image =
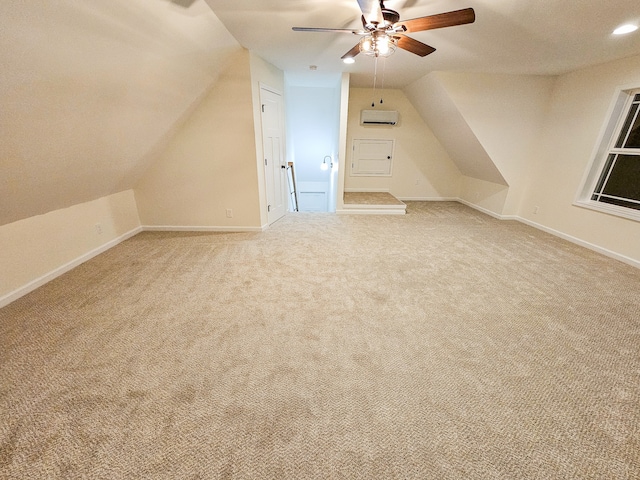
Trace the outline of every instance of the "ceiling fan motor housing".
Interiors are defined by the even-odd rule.
[[[385,8],[381,9],[385,25],[385,27],[389,27],[395,24],[400,20],[400,16],[398,12],[388,9]]]

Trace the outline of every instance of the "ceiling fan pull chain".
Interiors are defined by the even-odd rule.
[[[377,75],[378,57],[377,55],[374,59],[374,72],[373,91],[373,96],[374,100],[372,102],[372,107],[375,107],[375,95],[376,89]]]
[[[382,98],[384,90],[385,75],[386,69],[386,57],[383,57],[382,74],[381,91],[381,95],[380,104],[383,104],[383,98]]]

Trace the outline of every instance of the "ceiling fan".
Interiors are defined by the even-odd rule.
[[[407,34],[422,31],[471,23],[475,22],[475,13],[473,9],[469,8],[402,21],[399,12],[384,7],[384,0],[357,0],[362,13],[362,19],[363,30],[332,28],[293,27],[293,31],[315,32],[351,33],[362,37],[359,43],[340,58],[344,60],[351,60],[361,52],[376,57],[382,56],[386,57],[393,53],[397,47],[423,57],[434,52],[435,48],[407,36]]]

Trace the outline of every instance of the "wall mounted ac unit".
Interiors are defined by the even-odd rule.
[[[389,110],[361,110],[361,125],[395,125],[398,121],[398,112]]]

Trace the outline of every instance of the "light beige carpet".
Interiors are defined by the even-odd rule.
[[[640,271],[514,222],[500,222],[456,203],[410,203],[406,216],[339,216],[328,214],[292,214],[260,234],[142,233],[0,310],[0,478],[150,479],[467,479],[640,478]]]
[[[387,192],[345,192],[343,196],[343,202],[347,205],[388,205],[401,206],[406,204],[394,196]]]

